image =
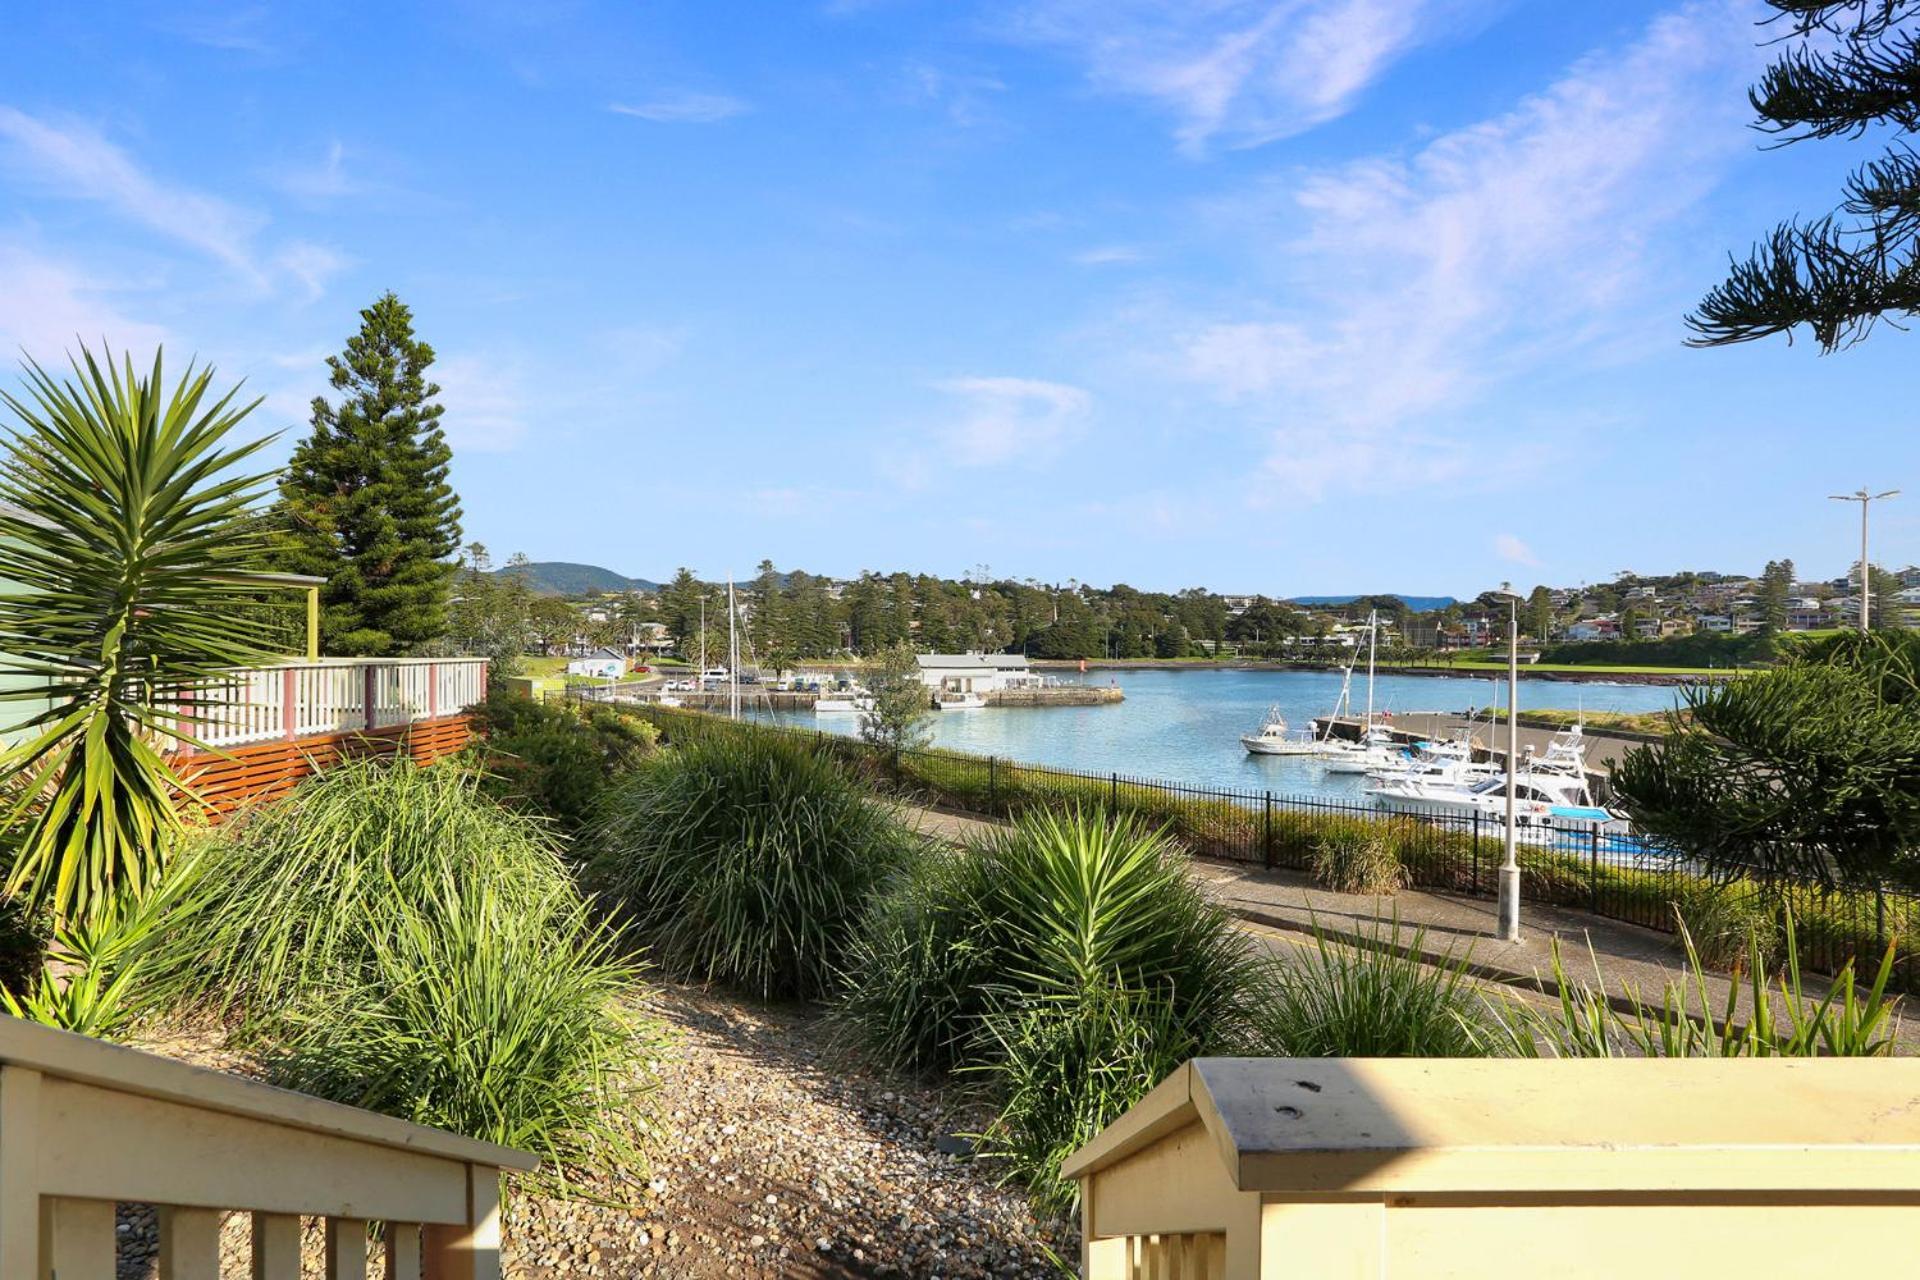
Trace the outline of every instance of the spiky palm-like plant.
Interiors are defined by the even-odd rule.
[[[264,545],[249,514],[268,477],[236,471],[266,440],[225,447],[225,438],[258,402],[235,405],[236,389],[212,398],[212,368],[188,369],[169,391],[158,352],[148,378],[137,377],[131,359],[98,361],[83,347],[69,380],[58,380],[29,360],[21,396],[0,392],[15,421],[0,466],[0,674],[14,677],[0,699],[46,704],[23,721],[24,737],[0,759],[0,784],[11,798],[2,815],[15,845],[4,888],[67,919],[84,918],[112,892],[142,892],[156,881],[179,829],[176,782],[159,748],[167,740],[191,737],[190,686],[265,655],[237,610],[224,608],[258,590],[235,576],[262,567]]]

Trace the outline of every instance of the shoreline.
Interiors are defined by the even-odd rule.
[[[1167,670],[1172,671],[1343,671],[1342,664],[1249,659],[1220,662],[1203,662],[1156,659],[1106,659],[1085,661],[1085,671]],[[1666,672],[1572,671],[1521,666],[1522,679],[1554,682],[1662,686],[1680,686],[1727,678],[1733,672],[1717,673]],[[1429,666],[1378,665],[1375,673],[1383,675],[1468,679],[1504,678],[1505,669],[1476,668],[1466,669]],[[1033,659],[1029,664],[1035,670],[1079,672],[1081,665],[1078,660]]]

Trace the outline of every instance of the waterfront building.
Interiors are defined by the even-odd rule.
[[[922,681],[933,691],[949,693],[988,693],[1007,689],[1039,687],[1043,679],[1031,671],[1025,655],[997,653],[991,654],[969,653],[965,654],[919,654],[916,659]]]

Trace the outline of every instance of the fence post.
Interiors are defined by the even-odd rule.
[[[370,731],[377,728],[377,697],[375,667],[371,664],[364,666],[363,691],[365,706],[365,728]]]
[[[1264,813],[1263,862],[1266,870],[1271,871],[1274,866],[1273,825],[1273,796],[1269,789],[1264,795]]]
[[[289,741],[297,740],[298,734],[297,682],[295,671],[291,666],[283,671],[282,686],[282,728],[284,738]]]
[[[1117,772],[1110,775],[1109,812],[1118,814],[1117,802]]]
[[[1884,953],[1886,946],[1884,886],[1876,883],[1875,896],[1875,904],[1876,952]]]
[[[1589,835],[1590,839],[1590,909],[1593,914],[1599,914],[1598,844],[1600,825],[1596,822],[1590,825]]]
[[[997,764],[996,757],[990,755],[988,759],[989,771],[989,785],[988,808],[990,813],[997,813]]]
[[[1477,894],[1479,885],[1478,871],[1480,862],[1482,815],[1477,808],[1473,814],[1471,891]]]

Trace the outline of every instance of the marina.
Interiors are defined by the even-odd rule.
[[[1365,799],[1365,773],[1332,773],[1313,755],[1251,754],[1242,742],[1274,709],[1297,731],[1329,715],[1339,699],[1343,675],[1337,671],[1145,670],[1126,673],[1120,685],[1125,701],[1099,705],[1034,708],[990,705],[965,715],[935,715],[928,718],[929,746],[1096,774],[1115,772],[1192,786],[1272,791],[1276,794],[1361,804]],[[1505,702],[1504,682],[1462,677],[1384,676],[1375,681],[1376,719],[1397,733],[1415,725],[1423,732],[1459,721],[1466,710]],[[1657,712],[1674,707],[1679,691],[1670,687],[1625,684],[1543,685],[1521,678],[1521,710],[1579,705],[1590,711]],[[851,735],[858,734],[858,715],[817,716],[809,709],[770,707],[757,697],[743,697],[743,714],[801,728]],[[1589,754],[1595,766],[1617,751],[1616,742],[1594,734]],[[1534,742],[1542,752],[1552,735],[1522,727],[1523,746]],[[1089,692],[1108,687],[1109,673],[1088,676]]]

